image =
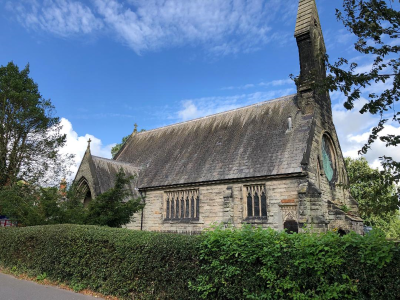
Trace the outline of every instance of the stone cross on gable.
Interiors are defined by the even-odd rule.
[[[88,142],[87,140],[88,145],[87,148],[90,149],[90,144],[92,140],[89,138]]]
[[[137,133],[137,128],[138,126],[135,122],[134,127],[134,133]]]

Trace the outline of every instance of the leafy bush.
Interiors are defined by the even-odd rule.
[[[85,224],[115,227],[120,227],[130,222],[134,213],[142,209],[145,205],[141,203],[141,198],[132,199],[131,191],[127,188],[127,184],[134,178],[131,176],[126,176],[121,168],[116,175],[114,187],[99,195],[94,199],[90,201],[88,209],[85,215]]]
[[[245,227],[241,229],[223,229],[218,227],[208,232],[201,245],[200,258],[201,271],[196,281],[191,283],[192,289],[199,293],[203,299],[400,299],[400,250],[394,243],[386,241],[381,233],[375,232],[363,237],[354,233],[341,237],[335,233],[317,234],[308,233],[290,235],[284,232],[277,232],[271,229],[265,230],[259,228]]]
[[[91,201],[88,208],[84,209],[82,201],[84,197],[81,190],[76,185],[72,185],[66,190],[61,191],[58,187],[41,187],[34,184],[21,181],[11,186],[0,187],[0,214],[5,215],[13,220],[17,220],[19,225],[26,226],[64,224],[77,224],[96,225],[114,227],[120,227],[132,221],[133,214],[144,207],[140,197],[134,199],[127,185],[133,177],[125,175],[122,169],[116,175],[114,186]]]
[[[35,276],[66,282],[77,291],[86,288],[106,294],[111,294],[128,299],[337,299],[400,299],[400,249],[395,243],[385,240],[384,235],[374,231],[364,237],[353,233],[342,237],[334,233],[318,234],[311,233],[290,235],[284,232],[277,232],[271,229],[265,230],[245,226],[241,229],[224,229],[217,227],[200,236],[190,236],[127,230],[104,227],[73,225],[54,225],[20,228],[0,228],[0,264],[15,270],[25,271]]]
[[[188,236],[172,234],[165,234],[104,227],[73,225],[52,225],[21,228],[0,228],[0,262],[3,266],[25,271],[34,276],[41,276],[45,274],[48,279],[65,282],[77,290],[88,288],[106,294],[111,294],[129,299],[196,299],[196,293],[189,291],[188,280],[194,280],[198,272],[197,248],[199,244],[200,236]]]

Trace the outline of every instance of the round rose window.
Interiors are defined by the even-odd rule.
[[[335,177],[336,172],[335,163],[335,158],[333,149],[332,144],[328,136],[324,135],[322,139],[322,153],[323,167],[325,174],[327,178],[331,183]]]

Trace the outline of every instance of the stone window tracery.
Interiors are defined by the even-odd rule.
[[[247,213],[247,219],[267,218],[267,199],[265,185],[252,185],[250,186],[245,186],[246,196],[245,194]]]
[[[322,155],[323,169],[326,176],[329,182],[333,182],[336,178],[336,160],[335,153],[333,147],[333,145],[328,135],[324,134],[322,138]]]
[[[199,220],[199,193],[198,189],[190,189],[192,190],[187,190],[169,191],[165,192],[165,207],[164,211],[165,215],[165,220],[183,220],[181,221]]]

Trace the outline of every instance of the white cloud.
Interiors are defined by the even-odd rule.
[[[333,105],[333,115],[334,121],[343,153],[344,156],[348,156],[354,158],[360,157],[358,152],[367,141],[371,131],[372,127],[378,124],[379,118],[368,113],[360,114],[359,111],[366,102],[365,98],[355,102],[355,107],[352,111],[345,110],[341,104]],[[386,144],[378,139],[372,145],[367,154],[363,155],[368,161],[373,168],[380,167],[380,162],[379,158],[385,155],[392,157],[395,161],[400,161],[400,151],[395,147],[386,147]],[[387,124],[380,134],[380,136],[391,134],[400,135],[400,127],[397,127],[392,124]]]
[[[6,2],[6,8],[10,11],[14,12],[18,21],[24,26],[29,29],[42,30],[63,37],[76,34],[88,34],[101,28],[103,25],[102,21],[95,17],[92,11],[89,7],[78,1],[62,0],[44,0],[41,2],[37,0],[28,1],[26,0],[22,0],[16,3],[9,1]]]
[[[262,82],[258,84],[261,86],[276,86],[289,85],[293,85],[295,84],[293,80],[289,78],[285,79],[277,80],[275,80],[268,82]]]
[[[260,82],[256,84],[251,84],[253,83],[238,86],[234,86],[224,87],[220,90],[226,90],[243,89],[247,89],[259,87],[269,87],[273,86],[274,87],[279,86],[290,85],[294,86],[295,84],[293,80],[289,78],[288,79],[272,80],[274,81],[264,82]]]
[[[364,97],[354,103],[354,107],[351,111],[347,110],[343,107],[343,102],[344,100],[342,96],[338,104],[333,105],[333,118],[336,125],[339,136],[347,137],[350,134],[358,134],[366,131],[370,129],[373,125],[378,123],[379,118],[368,113],[362,114],[359,112],[364,105],[368,102]],[[334,97],[338,97],[337,95]]]
[[[134,50],[138,53],[148,50],[155,50],[165,47],[178,46],[184,44],[207,44],[208,49],[212,52],[219,54],[235,53],[239,51],[249,51],[270,40],[268,20],[277,10],[281,6],[277,0],[265,2],[261,0],[246,1],[242,0],[231,1],[221,0],[194,0],[190,1],[172,0],[131,0],[129,4],[123,4],[119,1],[113,0],[94,0],[95,4],[99,13],[110,27],[114,28],[118,35]]]
[[[370,150],[364,156],[368,161],[371,166],[375,168],[380,167],[380,162],[379,157],[386,156],[392,157],[396,161],[400,161],[400,152],[398,148],[392,146],[390,147],[386,147],[386,143],[383,142],[378,139],[372,145]],[[370,131],[357,135],[350,135],[345,138],[352,144],[344,152],[344,156],[349,156],[353,158],[359,157],[358,152],[361,148],[367,141],[371,131]],[[389,134],[400,136],[400,127],[396,127],[392,125],[386,125],[384,129],[381,131],[380,136],[389,135]]]
[[[248,105],[283,96],[288,95],[294,92],[294,89],[289,88],[289,89],[280,90],[265,92],[260,92],[230,96],[210,97],[183,100],[181,103],[182,106],[174,117],[180,121],[184,121],[209,115],[229,110]]]
[[[120,40],[139,54],[143,52],[186,45],[200,45],[213,54],[222,55],[256,51],[261,46],[273,40],[278,42],[282,40],[282,34],[271,32],[270,22],[279,16],[281,22],[285,20],[296,12],[297,5],[278,0],[189,0],[130,0],[126,1],[118,0],[92,0],[88,2],[69,0],[8,0],[6,6],[25,27],[48,32],[64,37],[73,34],[88,34],[100,29],[106,31],[111,30]]]
[[[111,158],[111,148],[116,144],[103,145],[102,141],[94,136],[89,134],[85,134],[84,136],[79,136],[75,130],[74,132],[72,125],[70,121],[64,118],[61,119],[61,124],[63,127],[61,133],[66,134],[67,140],[65,147],[60,151],[63,154],[75,154],[75,164],[71,167],[72,176],[69,180],[73,179],[78,169],[84,154],[87,148],[87,141],[91,138],[90,150],[92,155],[98,156],[106,158]]]

